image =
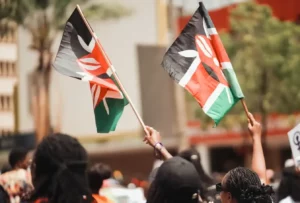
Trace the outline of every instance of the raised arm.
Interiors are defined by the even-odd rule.
[[[148,132],[145,136],[144,141],[147,145],[148,144],[154,148],[156,157],[159,157],[165,160],[166,160],[173,157],[172,156],[167,150],[161,142],[161,138],[160,133],[156,131],[156,130],[151,127],[148,127],[147,125],[146,129]]]
[[[252,139],[253,143],[253,147],[252,164],[252,170],[256,172],[262,181],[263,183],[268,184],[266,176],[266,168],[265,159],[264,155],[263,150],[261,139],[261,134],[262,130],[261,125],[260,123],[256,121],[251,113],[249,113],[248,126]]]

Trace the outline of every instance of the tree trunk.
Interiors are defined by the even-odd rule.
[[[51,132],[50,121],[50,110],[49,93],[50,81],[51,67],[52,55],[50,51],[46,50],[47,51],[39,51],[39,63],[37,69],[32,73],[30,82],[31,88],[31,100],[32,112],[33,114],[36,133],[36,145],[46,136]]]

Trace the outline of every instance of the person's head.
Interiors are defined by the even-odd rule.
[[[12,169],[27,169],[29,166],[30,162],[30,158],[29,153],[30,151],[24,148],[15,148],[10,152],[8,160],[10,165]]]
[[[178,154],[179,156],[192,163],[195,167],[200,177],[201,181],[204,185],[209,186],[213,184],[213,180],[206,174],[202,166],[201,161],[201,157],[199,152],[193,147],[191,148],[183,151]]]
[[[271,195],[273,194],[273,190],[271,186],[261,184],[261,181],[257,174],[249,169],[242,167],[237,168],[233,169],[226,174],[221,183],[217,184],[217,191],[220,192],[221,202],[224,203],[272,203]]]
[[[35,188],[35,192],[32,196],[32,200],[43,197],[48,198],[50,203],[64,203],[68,202],[77,203],[90,203],[92,200],[91,193],[89,189],[86,174],[88,157],[87,153],[78,140],[68,135],[62,134],[56,134],[45,137],[37,147],[33,159],[31,173],[32,171],[32,181]]]
[[[147,199],[147,203],[198,203],[199,199],[199,187],[200,179],[198,174],[194,166],[189,162],[179,157],[173,157],[162,164],[158,170],[154,180],[150,186]]]
[[[107,165],[102,163],[98,163],[91,167],[88,171],[88,176],[89,184],[90,188],[94,194],[98,194],[99,191],[103,184],[103,181],[110,178],[112,174],[111,168]]]

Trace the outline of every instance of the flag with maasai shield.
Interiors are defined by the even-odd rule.
[[[89,82],[92,95],[93,105],[96,123],[97,132],[102,133],[106,133],[115,130],[117,124],[122,114],[124,108],[128,103],[122,92],[116,83],[112,73],[114,69],[99,43],[96,42],[86,24],[78,9],[76,8],[67,22],[63,34],[60,46],[53,65],[56,70],[62,74],[81,80]]]
[[[218,124],[224,116],[235,104],[238,100],[244,97],[231,63],[224,47],[209,15],[202,2],[200,2],[200,5],[184,29],[168,50],[163,59],[162,66],[176,82],[190,92],[200,105],[205,113],[209,116]]]

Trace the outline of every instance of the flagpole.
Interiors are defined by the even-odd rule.
[[[114,68],[107,57],[106,53],[105,52],[94,33],[88,22],[84,16],[82,11],[81,10],[79,5],[77,5],[77,8],[88,29],[89,31],[92,35],[95,41],[101,50],[105,58],[106,62],[108,62],[110,65],[110,67],[109,67],[112,71],[112,73],[115,79],[118,84],[124,95],[127,99],[138,120],[143,128],[143,130],[147,133],[146,127],[142,119],[134,105],[132,101],[124,87],[121,82]]]
[[[249,111],[245,101],[243,97],[241,100],[241,101],[243,108],[247,116],[247,117],[250,121],[251,125],[253,125],[252,121],[249,116]]]

